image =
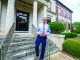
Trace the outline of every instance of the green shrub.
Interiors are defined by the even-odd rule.
[[[59,33],[65,31],[65,25],[61,22],[50,22],[49,25],[50,25],[51,33]]]
[[[77,36],[77,33],[72,32],[68,32],[66,33],[59,33],[66,36],[64,37],[66,38],[72,38]]]
[[[80,59],[80,41],[78,40],[65,40],[63,44],[63,50],[72,55],[76,57],[79,57]]]
[[[80,33],[80,22],[74,22],[72,25],[72,31],[78,33]]]

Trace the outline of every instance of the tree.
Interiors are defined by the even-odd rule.
[[[80,33],[80,22],[74,22],[72,25],[72,31],[75,32]]]

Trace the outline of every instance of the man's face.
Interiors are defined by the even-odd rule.
[[[43,23],[47,23],[47,18],[43,18],[42,21],[43,19]]]

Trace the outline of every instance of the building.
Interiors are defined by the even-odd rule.
[[[41,21],[42,17],[44,17],[48,16],[48,20],[49,22],[52,21],[52,22],[55,21],[60,21],[65,23],[66,27],[66,31],[71,31],[72,17],[72,11],[67,7],[59,1],[55,0],[28,0],[30,1],[24,0],[0,0],[0,31],[5,32],[9,31],[13,24],[16,26],[14,27],[15,31],[26,31],[31,32],[32,30],[32,26],[36,27],[35,28],[37,27],[39,22]]]
[[[66,30],[64,31],[69,32],[73,29],[71,29],[72,21],[72,15],[73,11],[72,11],[62,3],[60,1],[56,0],[49,0],[51,1],[47,4],[49,4],[48,7],[48,15],[50,19],[49,20],[51,20],[53,22],[54,21],[58,21],[63,22],[66,26]],[[50,22],[51,21],[49,21],[49,22]]]
[[[37,28],[38,24],[41,22],[42,17],[47,17],[48,16],[48,22],[59,21],[65,23],[66,26],[66,31],[71,31],[71,24],[72,24],[72,11],[68,8],[66,6],[60,2],[56,0],[0,0],[0,60],[6,60],[4,58],[7,53],[8,50],[11,42],[11,39],[13,39],[13,40],[17,40],[16,42],[13,42],[13,43],[16,43],[12,45],[14,45],[17,46],[17,47],[14,48],[18,48],[21,47],[21,49],[20,50],[23,50],[24,48],[22,45],[25,45],[23,43],[26,43],[27,45],[31,45],[30,43],[32,43],[29,41],[30,42],[29,44],[27,44],[28,42],[26,43],[26,40],[25,37],[27,38],[27,36],[29,36],[29,38],[31,38],[30,36],[32,35],[34,35],[36,27]],[[54,50],[56,50],[58,52],[59,51],[59,48],[58,47],[62,47],[62,45],[61,44],[63,44],[61,42],[64,42],[62,41],[60,42],[60,40],[62,39],[62,40],[64,40],[64,37],[60,37],[61,39],[59,39],[59,36],[58,39],[56,37],[57,41],[56,41],[57,42],[56,45],[58,45],[58,47],[55,46],[54,48]],[[18,32],[21,33],[21,35],[16,35],[16,33],[15,32]],[[30,33],[28,35],[25,35],[25,33]],[[20,39],[22,40],[18,40],[16,37],[16,36]],[[24,54],[20,54],[22,56],[22,55],[26,55],[27,53]],[[58,48],[58,50],[55,49],[55,47]],[[21,45],[18,47],[17,44]],[[60,45],[58,45],[59,44],[58,41],[60,42]],[[16,50],[12,48],[12,52],[13,50]],[[23,41],[23,37],[25,40]],[[12,38],[12,35],[14,38]],[[18,50],[18,53],[20,53]],[[15,54],[20,55],[16,53]],[[15,34],[15,36],[13,36]],[[25,51],[27,51],[26,49]],[[23,51],[21,53],[23,53]],[[30,52],[32,52],[31,50]],[[17,43],[20,42],[20,43]],[[29,49],[29,48],[26,48]],[[26,36],[24,37],[24,36]],[[33,38],[32,39],[33,40]],[[54,40],[56,40],[54,39]],[[22,48],[23,47],[23,49]],[[31,48],[31,49],[33,49]],[[14,55],[12,54],[12,55]],[[33,34],[32,33],[33,33]],[[30,34],[30,35],[29,35]],[[15,39],[14,39],[15,38]],[[18,41],[18,42],[17,41]],[[54,45],[54,44],[53,45]],[[32,45],[33,46],[33,45]],[[60,46],[61,45],[61,46]],[[28,46],[29,47],[29,46]],[[18,49],[19,50],[19,49]],[[15,55],[16,56],[16,55]],[[10,56],[9,57],[10,57]],[[29,57],[30,58],[30,57]],[[9,59],[8,60],[9,60]],[[10,60],[11,60],[11,59]],[[22,60],[23,60],[23,59]]]
[[[58,21],[63,22],[66,26],[66,30],[67,32],[71,32],[72,28],[71,30],[72,20],[72,15],[73,11],[72,11],[62,3],[59,1],[57,2],[58,6],[58,12],[57,10],[58,13],[57,18],[58,16]]]

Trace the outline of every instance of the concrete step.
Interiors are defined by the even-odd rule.
[[[18,46],[16,47],[26,45],[34,44],[34,42],[25,41],[25,43],[23,40],[22,42],[18,42],[12,43],[11,42],[10,47],[15,47]]]
[[[1,45],[4,41],[4,37],[3,39],[0,35],[0,43]]]
[[[32,55],[26,56],[26,55],[22,57],[13,58],[12,56],[8,56],[4,59],[7,60],[34,60],[34,56],[35,56],[33,53]]]
[[[34,35],[32,34],[13,34],[13,37],[34,37]]]
[[[36,36],[30,34],[26,34],[28,35],[24,34],[19,35],[13,34],[12,38],[30,38],[28,37],[33,38]]]
[[[35,54],[35,50],[34,46],[36,44],[34,44],[36,39],[37,38],[32,35],[33,34],[20,33],[16,33],[14,34],[13,35],[12,40],[10,45],[9,50],[8,50],[6,59],[9,60],[29,60],[35,58],[33,57]],[[51,55],[52,54],[53,54],[59,51],[59,47],[58,49],[55,44],[49,40],[47,40],[46,49],[45,57],[48,56],[49,50]],[[48,44],[49,42],[49,46],[48,48]],[[50,47],[50,48],[49,49],[49,47]],[[41,53],[41,50],[40,51]],[[32,57],[32,55],[33,55],[33,56]]]
[[[28,59],[29,56],[34,55],[35,55],[35,50],[31,50],[27,51],[21,51],[15,54],[14,52],[14,54],[12,53],[13,54],[9,56],[13,58],[15,59],[13,60],[24,59],[26,56],[26,59],[24,60]],[[50,55],[54,54],[60,50],[57,48],[50,48],[50,54]],[[46,50],[45,57],[49,56],[49,53],[48,55],[49,51],[49,50]],[[32,57],[31,56],[31,58],[32,58]]]
[[[32,44],[30,45],[24,45],[17,48],[18,47],[11,47],[9,48],[8,53],[16,52],[24,50],[26,50],[34,48],[34,45]]]
[[[18,58],[14,59],[16,58],[12,59],[13,60],[34,60],[34,55],[35,57],[34,53],[33,55],[21,57],[22,58]]]
[[[35,41],[35,38],[15,38],[14,40],[13,38],[11,42],[16,42],[27,41]]]
[[[35,50],[30,49],[32,50],[26,50],[17,52],[6,54],[10,57],[8,58],[19,58],[31,55],[35,53]]]
[[[0,40],[0,44],[2,44],[2,42],[4,41]]]
[[[25,47],[23,50],[23,47],[22,50],[20,50],[21,49],[21,47],[20,48],[20,49],[19,48],[17,48],[14,50],[12,51],[14,52],[9,52],[11,51],[7,52],[12,55],[17,54],[15,53],[20,53],[20,51],[22,52],[23,51],[33,51],[34,50],[35,52],[35,48],[34,47],[30,48],[28,46],[25,50]],[[46,51],[50,51],[48,50],[52,51],[56,49],[57,48],[53,46],[49,48],[46,48]],[[40,51],[41,51],[41,50],[40,49]]]
[[[25,50],[26,48],[26,50],[34,48],[35,45],[33,44],[29,44],[31,45],[22,45],[13,47],[11,46],[8,51],[9,52],[14,52],[22,50]],[[55,48],[56,47],[55,43],[54,45],[50,45],[50,48]],[[46,49],[49,49],[48,46],[49,45],[46,45]],[[17,49],[17,47],[18,47],[18,48]]]

